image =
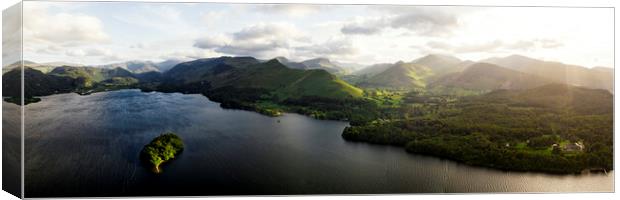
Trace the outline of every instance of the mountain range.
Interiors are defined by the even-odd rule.
[[[101,65],[94,65],[88,67],[109,69],[120,68],[124,69],[136,74],[148,72],[165,72],[178,64],[186,61],[187,60],[175,59],[170,59],[161,62],[143,61],[131,61],[123,62]],[[30,61],[24,60],[24,67],[27,67],[38,70],[42,72],[47,73],[51,71],[55,68],[64,66],[79,67],[83,67],[87,65],[73,63],[63,62],[54,62],[38,63]],[[21,66],[21,62],[16,62],[9,65],[3,67],[3,74],[19,66]]]
[[[329,98],[341,98],[360,97],[362,94],[362,90],[353,86],[324,70],[314,69],[307,70],[299,69],[292,69],[279,62],[278,59],[274,59],[262,62],[252,57],[219,57],[217,58],[201,59],[180,64],[163,74],[165,80],[162,87],[192,87],[196,84],[200,84],[202,90],[215,90],[223,88],[244,89],[256,89],[267,90],[278,99],[297,98],[305,96],[313,96]]]
[[[427,90],[451,88],[487,92],[500,89],[517,90],[533,88],[552,83],[566,84],[587,88],[613,90],[613,69],[600,67],[590,69],[580,66],[544,61],[516,55],[499,58],[486,59],[479,62],[462,60],[452,56],[432,54],[407,62],[377,64],[351,72],[347,69],[326,58],[319,58],[296,62],[280,57],[265,61],[250,57],[223,57],[199,59],[190,61],[170,60],[158,63],[147,61],[134,61],[89,67],[77,64],[65,63],[36,63],[29,61],[24,62],[26,76],[41,82],[38,90],[49,91],[44,93],[64,92],[66,87],[57,86],[70,84],[73,88],[87,88],[106,83],[137,83],[146,88],[166,90],[172,88],[194,91],[198,88],[207,88],[200,91],[224,88],[247,88],[267,90],[279,98],[291,98],[305,95],[327,97],[358,97],[362,95],[362,88],[374,88],[404,90],[418,89]],[[20,73],[9,73],[20,63],[15,63],[4,68],[3,82],[14,79]],[[356,77],[355,82],[347,78],[343,79],[345,75]],[[51,88],[44,88],[47,83]],[[56,81],[60,84],[51,83]]]
[[[514,90],[534,88],[542,85],[551,83],[554,81],[537,76],[501,67],[487,63],[476,63],[469,66],[465,69],[463,71],[450,73],[440,77],[433,81],[428,87],[432,88],[437,86],[453,88],[459,88],[471,90],[484,90],[488,91],[500,89],[507,89]]]
[[[286,66],[293,69],[300,69],[307,70],[318,69],[322,69],[330,73],[338,75],[344,75],[350,73],[354,70],[363,67],[363,65],[352,63],[345,63],[333,62],[326,58],[315,58],[299,62],[295,62],[288,59],[284,57],[276,57],[275,59]]]
[[[613,68],[596,67],[591,69],[584,67],[575,65],[565,64],[558,62],[543,61],[519,55],[512,55],[501,58],[491,58],[480,61],[482,62],[486,62],[518,71],[535,75],[549,79],[556,82],[585,87],[605,89],[611,91],[613,90],[613,77],[614,79]]]
[[[161,62],[143,61],[130,61],[118,63],[114,63],[110,64],[94,66],[94,67],[111,69],[118,68],[122,68],[132,72],[133,73],[158,72],[165,72],[169,70],[178,64],[188,60],[174,59],[170,59]]]
[[[585,67],[539,60],[517,55],[500,58],[492,58],[483,60],[479,62],[469,61],[464,61],[452,56],[431,54],[408,62],[389,63],[372,65],[352,73],[356,78],[348,78],[355,81],[356,85],[367,88],[382,88],[401,89],[422,88],[431,89],[439,87],[443,88],[447,87],[481,91],[484,90],[488,91],[496,89],[526,89],[549,83],[559,83],[597,89],[603,89],[613,92],[613,69],[600,67],[590,69]],[[402,66],[410,66],[405,70]]]
[[[24,67],[28,67],[32,69],[35,69],[44,73],[48,73],[49,72],[55,68],[61,66],[83,66],[80,64],[71,63],[63,62],[56,62],[38,63],[26,60],[24,60],[23,63]],[[19,61],[2,67],[3,74],[21,66],[23,64]]]

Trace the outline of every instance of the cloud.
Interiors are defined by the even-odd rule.
[[[302,32],[292,25],[280,23],[271,23],[269,24],[262,23],[250,26],[242,29],[227,36],[208,36],[196,39],[193,45],[194,47],[202,49],[208,49],[218,53],[245,56],[253,56],[261,58],[264,58],[279,54],[283,56],[289,55],[289,50],[292,43],[301,43],[306,42],[307,39]]]
[[[65,51],[65,55],[73,57],[81,57],[86,55],[85,51],[80,49],[75,49],[77,50],[67,50]]]
[[[89,56],[108,56],[112,54],[110,50],[99,48],[90,48],[92,49],[87,49],[85,52],[87,53],[84,55]]]
[[[22,18],[20,11],[21,11],[21,7],[18,5],[5,9],[2,13],[2,22],[3,26],[2,31],[2,65],[6,66],[18,61],[21,60],[21,38],[21,32],[20,30]]]
[[[386,10],[391,12],[379,18],[371,18],[361,21],[357,21],[346,24],[340,29],[343,34],[362,34],[367,35],[376,34],[387,28],[408,30],[420,35],[437,37],[438,36],[444,36],[452,34],[453,30],[459,26],[458,18],[456,14],[445,10],[425,7],[406,7],[404,8],[382,7],[380,8],[391,8]]]
[[[28,20],[24,20],[24,39],[30,41],[29,43],[44,44],[50,44],[66,46],[71,46],[102,43],[109,41],[109,36],[104,32],[102,23],[98,18],[84,14],[76,13],[66,13],[62,12],[56,13],[49,13],[46,7],[39,4],[30,4],[24,8],[24,13],[28,13]]]
[[[554,48],[558,48],[564,46],[564,44],[556,40],[550,39],[539,39],[537,41],[542,48],[552,49]]]
[[[134,49],[146,49],[147,47],[147,45],[145,43],[139,42],[135,44],[129,46],[129,48]]]
[[[45,47],[41,47],[36,50],[35,49],[36,53],[45,54],[49,54],[53,55],[54,54],[58,54],[58,52],[62,52],[64,48],[60,46],[56,45],[49,45]]]
[[[65,50],[65,55],[71,57],[76,57],[80,58],[89,57],[95,57],[99,58],[99,60],[107,62],[116,61],[118,61],[122,60],[122,57],[112,52],[111,50],[103,48],[97,48],[87,48],[83,49],[81,48],[77,48],[69,49]],[[57,55],[58,51],[56,51]]]
[[[268,24],[262,23],[244,28],[237,32],[233,33],[234,39],[237,40],[252,40],[269,38],[273,39],[283,37],[295,38],[299,38],[302,34],[295,26],[289,24],[283,23],[270,23]]]
[[[328,6],[322,5],[297,4],[265,4],[263,5],[256,5],[253,7],[255,11],[265,14],[282,14],[295,17],[300,17],[319,12],[328,8]]]
[[[193,46],[198,48],[205,49],[211,49],[219,47],[224,46],[228,43],[230,39],[229,39],[224,36],[209,36],[201,38],[195,40],[195,42]]]
[[[466,44],[458,46],[453,49],[456,53],[462,53],[483,52],[492,52],[504,47],[505,44],[507,46],[504,48],[513,48],[518,47],[515,45],[524,45],[522,44],[510,44],[514,46],[509,46],[500,40],[492,40],[494,41],[482,42],[484,43]]]
[[[455,14],[448,13],[433,9],[416,9],[408,14],[399,15],[389,20],[390,27],[395,28],[405,28],[423,35],[435,36],[439,36],[451,33],[453,28],[458,27],[458,20]]]
[[[263,58],[273,57],[273,55],[281,55],[285,56],[289,54],[288,49],[288,45],[284,43],[280,43],[277,41],[271,41],[267,43],[255,43],[251,44],[247,43],[237,43],[233,45],[226,45],[218,48],[214,51],[221,53],[233,55],[241,55],[241,56],[245,55]]]
[[[341,28],[341,32],[345,34],[349,34],[352,35],[357,34],[366,35],[370,35],[378,33],[381,31],[381,28],[376,26],[369,26],[361,24],[346,24]]]
[[[200,49],[183,49],[185,50],[180,50],[171,52],[167,52],[161,55],[159,58],[164,60],[175,59],[183,60],[204,58],[221,56],[221,54],[216,53],[210,50]]]
[[[100,60],[104,62],[119,62],[124,60],[124,58],[120,56],[116,55],[107,55],[100,58]]]
[[[331,39],[319,44],[298,47],[295,49],[297,54],[301,57],[305,57],[309,58],[314,57],[332,57],[336,56],[338,57],[345,56],[349,56],[358,54],[359,50],[355,47],[350,39]]]
[[[477,43],[469,43],[454,45],[448,43],[437,41],[432,41],[425,43],[429,48],[433,50],[440,50],[453,53],[488,53],[508,51],[515,50],[524,50],[524,51],[536,49],[548,49],[557,48],[563,46],[561,42],[551,39],[533,39],[531,40],[520,40],[513,42],[507,42],[500,40],[494,40],[485,42]]]
[[[283,56],[291,58],[308,58],[321,57],[350,56],[358,53],[359,51],[353,44],[352,40],[345,38],[332,38],[320,43],[313,42],[309,37],[295,27],[289,24],[281,24],[276,23],[268,24],[261,23],[255,25],[249,26],[227,35],[207,36],[195,40],[193,46],[199,49],[208,50],[215,53],[238,56],[251,56],[264,59],[271,58],[278,56]]]

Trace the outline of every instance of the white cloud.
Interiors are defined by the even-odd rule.
[[[2,12],[3,17],[2,20],[3,25],[2,30],[2,65],[5,66],[9,65],[18,61],[21,59],[21,43],[21,35],[22,33],[20,28],[22,19],[20,12],[21,7],[16,5],[12,7],[8,8]]]
[[[69,57],[74,57],[83,59],[86,58],[96,58],[101,61],[109,63],[110,62],[119,62],[121,61],[125,58],[115,53],[114,54],[111,50],[103,48],[96,47],[92,48],[70,48],[66,50],[65,51],[65,55]]]
[[[282,56],[298,60],[319,57],[337,58],[338,57],[349,57],[358,53],[359,51],[353,44],[352,40],[342,37],[332,37],[321,43],[313,43],[309,37],[293,25],[282,23],[261,23],[249,26],[227,35],[206,36],[195,40],[193,46],[200,49],[209,50],[216,53],[239,56],[253,56],[259,58],[265,59]]]
[[[269,39],[273,40],[284,37],[294,39],[298,39],[304,34],[300,31],[293,25],[285,23],[259,23],[259,24],[246,27],[239,31],[232,34],[235,40],[258,40]]]
[[[464,59],[476,60],[515,53],[532,57],[590,66],[613,66],[613,9],[595,8],[466,7],[442,6],[310,5],[288,4],[210,4],[206,3],[188,4],[133,4],[121,7],[119,3],[73,3],[69,4],[58,2],[26,2],[29,15],[23,17],[30,31],[26,34],[25,59],[41,62],[62,61],[89,64],[99,63],[104,59],[124,58],[134,60],[159,59],[163,57],[208,57],[226,55],[240,56],[244,55],[265,58],[285,56],[298,60],[302,57],[319,56],[368,64],[375,62],[394,62],[398,60],[410,60],[429,52],[452,54]],[[94,56],[105,52],[90,51],[97,48],[110,50],[109,55]],[[84,56],[67,56],[67,50],[71,54]]]
[[[212,50],[215,52],[232,55],[251,56],[262,58],[266,58],[275,57],[275,55],[284,56],[290,56],[291,44],[306,42],[307,39],[302,32],[292,25],[284,23],[261,23],[249,26],[242,29],[227,36],[206,36],[195,40],[193,46],[199,48]]]
[[[299,17],[304,16],[322,11],[328,8],[328,6],[322,5],[298,4],[263,4],[259,5],[253,5],[254,10],[264,14],[282,14],[295,17]]]
[[[388,12],[379,18],[369,18],[363,21],[357,21],[346,24],[342,27],[341,32],[345,34],[360,34],[369,35],[378,33],[387,28],[398,29],[405,29],[414,33],[425,36],[444,36],[452,34],[452,31],[460,25],[456,13],[448,12],[443,9],[424,7],[387,7],[379,6]]]
[[[306,46],[297,47],[296,50],[297,56],[302,57],[310,58],[317,57],[323,57],[332,58],[345,57],[358,54],[359,50],[355,47],[350,39],[346,39],[330,39],[322,43]]]
[[[29,13],[25,15],[24,24],[24,39],[30,42],[24,44],[48,44],[66,46],[74,46],[79,45],[101,43],[109,41],[110,37],[103,31],[103,26],[101,22],[98,18],[84,14],[76,13],[49,13],[45,7],[38,4],[30,4],[24,7],[24,13]]]
[[[382,31],[383,27],[381,20],[377,20],[376,19],[372,20],[369,20],[361,22],[359,21],[346,24],[341,28],[341,32],[344,34],[348,34],[353,35],[357,34],[364,35],[371,35],[376,34]]]
[[[88,49],[84,52],[87,53],[84,55],[89,56],[107,56],[112,55],[111,51],[106,49],[98,48],[90,48],[92,49]]]
[[[438,41],[431,41],[426,43],[427,48],[431,48],[427,51],[441,51],[454,54],[467,53],[499,53],[510,52],[516,50],[526,51],[530,50],[541,49],[551,49],[560,47],[563,45],[561,42],[551,39],[542,39],[520,40],[512,42],[503,41],[503,40],[496,39],[494,40],[476,43],[461,43],[454,45],[449,43]]]
[[[224,46],[228,43],[230,43],[231,39],[225,36],[221,35],[216,35],[218,36],[208,36],[200,38],[196,40],[193,46],[198,48],[205,49],[213,49],[219,47]]]

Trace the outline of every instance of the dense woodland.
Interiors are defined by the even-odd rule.
[[[560,90],[572,95],[583,89],[562,85],[552,85],[552,86],[517,92],[502,92],[504,96],[490,94],[462,99],[452,103],[440,103],[436,106],[426,107],[421,106],[413,108],[419,110],[415,115],[394,119],[374,121],[365,125],[347,127],[343,134],[343,138],[354,141],[362,141],[380,144],[403,146],[407,151],[452,159],[473,165],[485,166],[509,170],[532,171],[542,171],[554,173],[578,173],[585,169],[613,169],[613,112],[611,95],[601,90],[592,90],[575,97],[576,102],[559,107],[567,97],[558,96],[551,102],[544,102],[545,98],[535,97],[541,101],[534,101],[518,103],[496,100],[511,95],[524,95],[544,92],[553,93]],[[589,113],[579,109],[581,103],[595,103]],[[567,149],[576,142],[586,147],[582,150]],[[405,103],[404,106],[410,106],[417,103]],[[592,99],[597,96],[603,99]]]

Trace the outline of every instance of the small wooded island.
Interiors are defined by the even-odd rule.
[[[182,152],[184,148],[184,145],[180,137],[170,131],[157,137],[152,140],[149,144],[145,145],[141,152],[141,158],[146,161],[153,165],[156,173],[160,173],[161,171],[159,167],[161,164],[165,162],[175,158],[178,154]]]

